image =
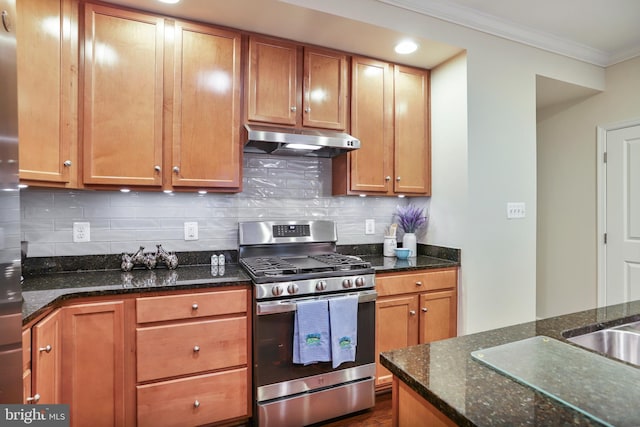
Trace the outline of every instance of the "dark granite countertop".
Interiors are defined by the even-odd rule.
[[[380,357],[381,363],[419,394],[460,426],[584,426],[603,425],[581,413],[527,386],[523,385],[472,359],[470,352],[537,336],[544,335],[566,342],[562,331],[572,331],[571,336],[625,323],[640,320],[640,300],[629,303],[600,308],[469,335],[382,353]],[[629,402],[629,408],[637,411],[637,402]]]
[[[49,273],[30,276],[26,278],[22,286],[23,304],[23,323],[27,323],[56,302],[75,298],[134,293],[165,291],[184,289],[211,288],[225,286],[246,286],[251,283],[249,278],[243,270],[236,264],[227,264],[223,268],[208,266],[181,266],[174,270],[169,270],[165,268],[157,268],[153,270],[134,270],[130,272],[123,272],[116,270]]]
[[[236,253],[228,252],[226,257],[236,262],[225,264],[224,269],[216,268],[209,265],[181,265],[175,271],[160,267],[152,270],[136,269],[130,272],[124,272],[114,269],[99,269],[105,265],[112,265],[118,262],[118,256],[73,258],[35,259],[30,261],[33,273],[26,276],[22,289],[23,297],[23,324],[27,323],[58,302],[75,298],[182,289],[193,289],[240,285],[245,286],[251,283],[248,276],[237,263]],[[420,250],[423,255],[407,260],[402,260],[374,255],[359,255],[364,259],[370,262],[377,272],[389,272],[459,266],[459,250],[426,246]],[[180,254],[181,258],[199,262],[209,259],[210,253],[196,254]],[[97,270],[85,271],[80,270],[68,271],[58,271],[67,268],[77,268],[85,263]],[[362,246],[341,247],[352,253],[362,253]],[[374,253],[382,248],[377,246],[370,249]],[[54,272],[41,272],[47,270]]]

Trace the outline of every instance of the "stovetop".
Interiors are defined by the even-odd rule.
[[[292,256],[261,256],[241,258],[240,263],[247,271],[255,283],[262,283],[304,279],[326,277],[347,276],[372,273],[373,269],[370,263],[358,257],[336,253],[325,253],[327,254]]]

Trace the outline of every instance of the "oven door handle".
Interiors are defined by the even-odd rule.
[[[256,315],[266,315],[278,313],[293,312],[297,311],[297,302],[303,301],[340,298],[337,296],[333,295],[331,296],[313,297],[293,299],[281,301],[274,301],[258,302],[256,305]],[[377,299],[377,292],[374,290],[369,290],[355,293],[342,294],[339,296],[352,295],[357,295],[359,304],[361,303],[372,302]]]

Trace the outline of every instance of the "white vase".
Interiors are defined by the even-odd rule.
[[[405,233],[403,237],[403,248],[407,248],[411,251],[409,256],[412,257],[416,257],[417,255],[417,244],[416,237],[415,233]]]

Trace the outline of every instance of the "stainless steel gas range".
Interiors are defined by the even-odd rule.
[[[376,297],[374,271],[370,264],[355,256],[336,253],[337,232],[336,224],[331,221],[289,221],[244,222],[239,224],[239,261],[254,282],[253,352],[254,422],[260,426],[301,426],[315,423],[371,407],[375,404],[374,382],[375,368],[375,303]],[[357,296],[357,344],[354,360],[345,362],[333,369],[331,361],[306,364],[293,363],[294,325],[298,304],[310,300],[339,298],[346,296]]]

